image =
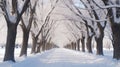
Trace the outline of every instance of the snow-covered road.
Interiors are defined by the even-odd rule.
[[[98,56],[91,54],[79,52],[75,51],[62,48],[57,48],[59,49],[53,49],[45,52],[41,54],[33,55],[31,57],[27,57],[29,58],[23,60],[23,58],[19,58],[17,62],[18,63],[12,63],[8,62],[2,63],[1,62],[0,67],[2,66],[7,67],[120,67],[120,65],[119,61],[113,60],[111,57],[111,59],[106,56]]]

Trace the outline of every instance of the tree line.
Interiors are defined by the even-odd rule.
[[[80,51],[80,41],[81,43],[81,47],[83,52],[85,52],[85,47],[89,53],[93,53],[92,49],[92,43],[93,39],[95,40],[96,44],[96,54],[99,55],[104,55],[103,50],[103,41],[105,34],[105,28],[108,29],[110,29],[110,33],[108,34],[113,38],[110,38],[112,43],[113,49],[113,58],[119,60],[120,58],[120,19],[119,21],[120,13],[120,8],[119,10],[120,1],[118,0],[113,0],[115,1],[109,0],[78,0],[71,0],[67,1],[63,0],[63,2],[67,8],[71,11],[73,16],[77,18],[70,17],[68,16],[64,16],[72,23],[67,23],[66,25],[69,30],[70,30],[72,37],[73,35],[74,40],[70,40],[70,44],[69,42],[66,46],[63,47]]]
[[[63,15],[66,21],[67,19],[70,23],[65,22],[65,24],[71,35],[72,39],[68,37],[69,43],[63,47],[67,48],[72,49],[80,51],[80,41],[81,43],[82,50],[84,53],[86,48],[89,53],[93,53],[92,49],[92,44],[93,38],[96,42],[96,54],[99,55],[104,55],[103,50],[103,41],[105,34],[105,29],[110,28],[110,33],[109,33],[112,38],[110,38],[113,46],[113,58],[117,59],[118,61],[120,58],[120,35],[119,37],[120,31],[120,19],[119,21],[120,15],[120,11],[119,7],[120,3],[119,0],[112,1],[110,0],[61,0],[60,2],[64,5],[65,9],[67,9],[72,13],[67,13],[71,15]],[[20,56],[27,56],[27,53],[28,41],[30,33],[31,33],[32,39],[32,44],[31,53],[36,54],[34,53],[39,53],[42,51],[44,51],[52,48],[57,47],[52,41],[52,36],[53,32],[56,27],[56,23],[58,18],[53,19],[53,12],[54,12],[56,7],[59,3],[58,4],[59,0],[2,0],[0,1],[0,5],[2,12],[2,13],[6,21],[7,31],[7,36],[5,52],[4,61],[11,61],[15,62],[14,51],[18,25],[20,25],[22,29],[23,35],[22,47],[21,49]]]
[[[4,61],[11,61],[15,62],[14,52],[15,48],[15,44],[16,38],[17,32],[18,34],[17,29],[18,25],[20,25],[22,29],[23,35],[22,47],[21,48],[20,56],[27,56],[27,53],[28,41],[30,33],[31,33],[32,37],[32,46],[31,53],[40,53],[41,51],[50,50],[48,49],[59,47],[57,46],[51,41],[53,32],[55,30],[53,30],[56,26],[56,22],[58,21],[53,21],[55,20],[51,19],[51,15],[56,6],[56,5],[58,1],[59,0],[49,1],[49,3],[43,0],[1,0],[0,2],[0,6],[7,24],[7,38],[5,50]],[[43,14],[45,10],[43,9],[47,6],[46,3],[50,5],[52,5],[47,9],[49,9],[45,15],[43,15]]]

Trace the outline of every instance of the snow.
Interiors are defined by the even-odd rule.
[[[23,8],[23,6],[25,2],[25,0],[19,0],[17,1],[21,3],[18,3],[18,10],[20,14]]]
[[[23,23],[24,23],[26,28],[27,28],[30,22],[29,23],[30,15],[30,14],[27,10],[26,13],[24,13],[22,17],[23,17]]]
[[[30,67],[119,67],[120,65],[119,61],[112,59],[111,52],[112,54],[112,50],[105,50],[105,56],[98,56],[94,54],[84,53],[80,52],[67,49],[61,48],[54,48],[56,49],[52,49],[48,51],[44,52],[40,54],[34,55],[29,55],[29,57],[25,58],[21,57],[17,58],[17,62],[15,63],[8,61],[10,62],[2,62],[0,63],[0,67],[27,67],[25,66]]]
[[[15,14],[12,15],[11,13],[11,9],[13,9],[9,6],[11,6],[10,2],[12,1],[9,0],[7,3],[6,9],[8,16],[9,20],[13,23],[17,23],[16,22],[17,15]]]

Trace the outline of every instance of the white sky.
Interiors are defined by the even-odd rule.
[[[65,45],[66,45],[66,44],[68,41],[67,37],[69,36],[69,32],[66,28],[64,24],[66,22],[59,22],[59,26],[55,29],[53,41],[59,46],[61,47]]]

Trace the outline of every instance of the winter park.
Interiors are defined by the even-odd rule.
[[[120,67],[120,0],[0,0],[0,67]]]

